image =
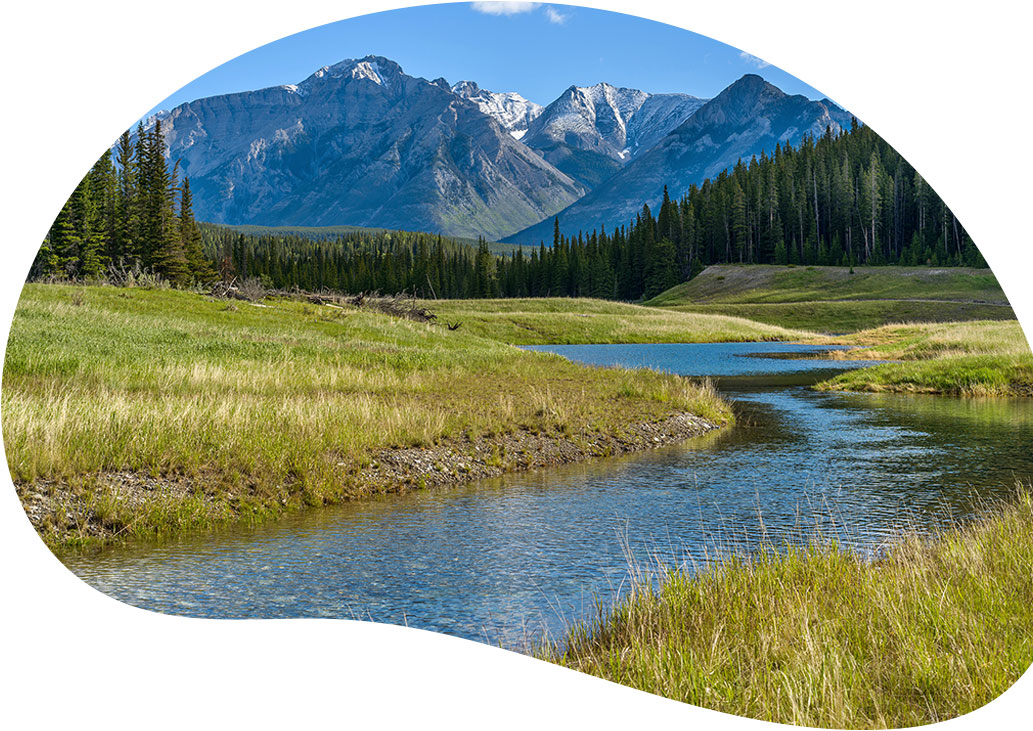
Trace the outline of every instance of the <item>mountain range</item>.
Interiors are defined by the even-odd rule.
[[[214,223],[303,226],[350,225],[413,230],[527,243],[552,240],[552,218],[558,215],[563,232],[625,224],[644,203],[658,200],[666,183],[679,196],[688,186],[780,143],[797,143],[806,134],[842,129],[851,116],[828,101],[787,95],[757,76],[748,74],[709,101],[685,94],[652,94],[602,83],[587,87],[571,86],[545,108],[514,92],[491,92],[468,80],[451,85],[444,79],[428,80],[407,75],[397,63],[378,55],[322,67],[300,83],[199,99],[154,116],[147,124],[161,123],[169,155],[190,178],[196,217]]]
[[[647,204],[654,207],[661,201],[665,184],[674,197],[680,197],[690,186],[733,166],[740,160],[746,162],[763,151],[773,154],[776,144],[798,144],[805,135],[821,136],[829,127],[834,133],[849,127],[851,116],[828,100],[813,101],[801,96],[789,96],[757,75],[746,75],[704,104],[681,124],[581,198],[558,214],[561,232],[570,235],[604,226],[608,228],[628,222]],[[550,218],[505,239],[516,242],[549,240],[555,228]]]

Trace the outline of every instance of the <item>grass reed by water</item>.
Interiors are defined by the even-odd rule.
[[[562,643],[538,650],[541,657],[612,681],[696,705],[763,720],[835,728],[905,727],[946,720],[979,708],[1005,691],[1033,663],[1033,498],[1026,488],[1011,502],[990,508],[984,520],[930,537],[909,534],[878,560],[872,562],[820,539],[807,546],[728,558],[697,574],[678,569],[665,576],[658,589],[641,581],[630,595],[610,609],[601,609],[597,620],[575,625]]]

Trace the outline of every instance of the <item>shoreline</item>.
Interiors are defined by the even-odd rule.
[[[148,475],[134,471],[112,471],[65,480],[42,479],[14,484],[27,518],[50,549],[57,551],[89,550],[124,544],[132,540],[162,540],[191,531],[208,530],[235,523],[261,523],[300,509],[313,509],[384,494],[403,494],[415,490],[451,487],[497,476],[667,447],[732,425],[716,423],[682,410],[661,419],[633,423],[615,432],[546,433],[523,430],[424,447],[387,448],[375,452],[367,465],[337,465],[349,470],[336,495],[322,495],[322,503],[307,502],[303,493],[285,484],[286,491],[262,497],[245,485],[217,486],[217,478]],[[130,521],[120,513],[136,516]]]
[[[629,687],[717,711],[777,723],[830,728],[901,728],[939,722],[966,714],[997,698],[1029,668],[1033,655],[1028,629],[1033,616],[1030,609],[1033,503],[1029,485],[1020,485],[1013,497],[986,503],[979,519],[926,535],[908,532],[882,558],[869,562],[827,540],[781,550],[769,547],[751,556],[733,555],[695,574],[676,568],[662,575],[658,587],[643,581],[614,606],[599,606],[594,617],[571,625],[562,640],[543,644],[533,652],[538,658]]]
[[[971,321],[956,323],[914,323],[886,326],[820,341],[829,344],[846,344],[853,348],[828,352],[827,357],[838,360],[868,360],[875,364],[840,374],[815,385],[815,390],[865,392],[920,393],[953,397],[1008,397],[1027,398],[1033,395],[1033,354],[1017,321]]]

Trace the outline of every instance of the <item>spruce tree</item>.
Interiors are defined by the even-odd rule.
[[[208,282],[216,279],[217,275],[210,261],[204,254],[201,243],[201,235],[193,215],[192,206],[192,197],[188,178],[184,178],[180,193],[179,218],[179,228],[178,232],[182,248],[187,262],[190,275],[195,281]]]

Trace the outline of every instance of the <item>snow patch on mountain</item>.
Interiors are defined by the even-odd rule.
[[[332,79],[336,80],[351,79],[364,79],[386,88],[390,88],[392,79],[399,77],[403,73],[401,67],[395,62],[385,58],[371,55],[360,59],[346,59],[336,64],[320,68],[304,81],[296,87],[295,91],[303,95],[307,93],[315,83]]]

